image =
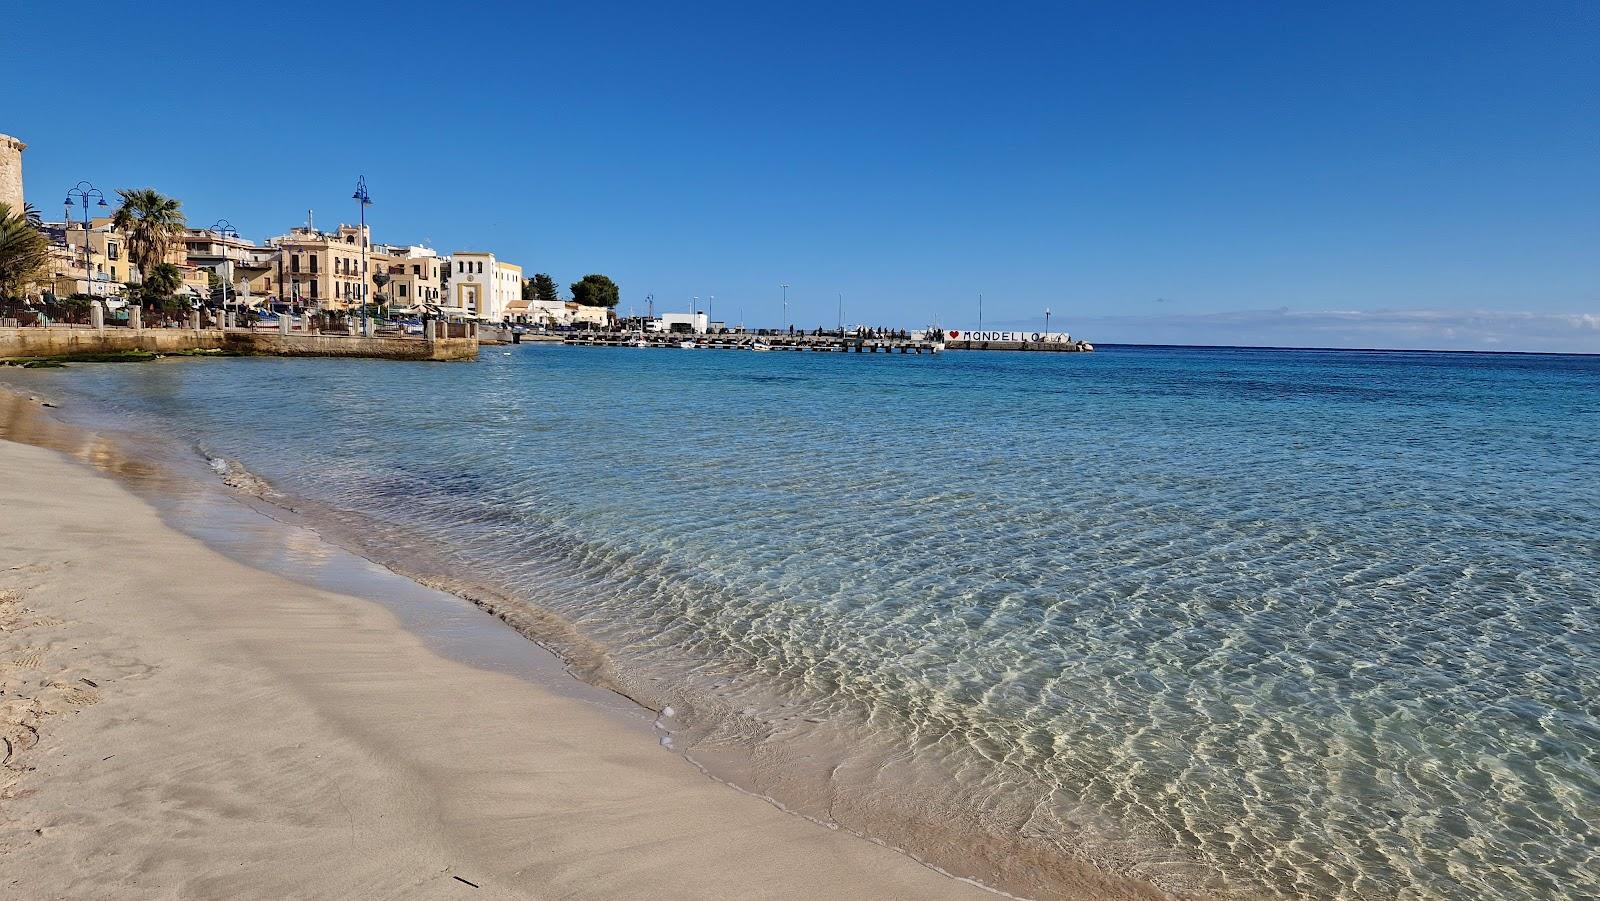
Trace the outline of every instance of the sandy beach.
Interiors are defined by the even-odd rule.
[[[0,725],[6,741],[0,784],[0,894],[7,898],[168,897],[976,898],[996,896],[855,836],[824,828],[716,782],[660,748],[649,730],[583,699],[438,655],[372,600],[318,590],[235,562],[165,525],[155,510],[120,484],[54,451],[0,440],[0,615]]]

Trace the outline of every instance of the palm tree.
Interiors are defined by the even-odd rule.
[[[147,274],[164,261],[174,241],[183,234],[186,225],[180,201],[167,197],[152,189],[119,189],[122,204],[112,217],[112,226],[124,234],[130,259],[142,274]]]
[[[50,259],[50,242],[43,232],[29,223],[25,212],[13,214],[9,205],[0,202],[0,297],[17,297],[31,284],[46,276]]]
[[[37,207],[30,203],[24,203],[24,214],[26,221],[36,229],[42,229],[43,225],[42,216]]]

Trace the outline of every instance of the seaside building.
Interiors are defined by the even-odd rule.
[[[279,281],[283,300],[313,310],[345,309],[360,302],[362,277],[362,248],[370,243],[370,228],[340,224],[335,232],[324,232],[308,227],[295,227],[287,234],[269,239],[268,244],[279,250],[287,261]]]
[[[570,323],[573,327],[603,329],[609,327],[614,317],[611,310],[606,307],[588,306],[569,301],[566,305]]]
[[[388,276],[388,283],[382,287],[375,287],[374,294],[383,304],[395,310],[414,310],[420,307],[440,305],[442,291],[443,269],[449,262],[441,259],[433,249],[418,245],[403,247],[379,246],[370,258],[373,275],[382,272]]]
[[[50,291],[58,296],[86,294],[98,297],[112,297],[122,294],[125,283],[139,283],[142,276],[127,254],[125,236],[114,228],[109,217],[90,218],[87,234],[82,222],[46,222],[43,229],[51,241],[52,257]],[[189,263],[185,243],[175,242],[164,261],[178,267],[188,288],[193,291],[196,285],[203,288],[207,283],[204,273]]]
[[[441,305],[446,313],[493,322],[505,321],[513,302],[521,300],[522,282],[522,267],[499,260],[490,252],[459,251],[449,256],[448,291]]]
[[[227,283],[231,292],[241,292],[249,297],[252,303],[276,302],[283,290],[284,281],[279,249],[272,246],[261,246],[235,235],[207,229],[188,229],[184,239],[188,264],[204,273],[212,273],[220,283]],[[212,293],[210,279],[206,277],[203,292],[206,297]]]
[[[649,330],[655,332],[686,332],[699,334],[706,332],[709,324],[707,314],[702,312],[664,313],[658,318],[653,320]]]
[[[572,302],[559,300],[520,299],[511,303],[508,308],[508,320],[516,323],[552,327],[568,326],[573,323]]]
[[[120,293],[125,282],[133,280],[133,265],[127,260],[123,238],[112,230],[109,219],[92,219],[86,236],[82,223],[45,223],[45,232],[51,243],[50,293],[63,297],[75,294],[86,294],[98,297],[109,297]]]

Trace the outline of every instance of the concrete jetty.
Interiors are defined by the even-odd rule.
[[[935,354],[945,349],[943,343],[917,339],[846,337],[822,335],[779,335],[723,334],[712,335],[670,334],[647,334],[608,332],[571,332],[563,338],[563,344],[581,346],[636,347],[641,340],[650,348],[679,348],[682,342],[692,341],[698,349],[721,350],[753,350],[758,342],[774,352],[811,352]]]

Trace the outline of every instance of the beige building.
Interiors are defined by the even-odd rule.
[[[46,230],[52,241],[52,267],[51,290],[59,296],[83,294],[106,297],[122,294],[125,283],[138,283],[142,276],[127,255],[125,237],[112,227],[110,217],[90,218],[87,236],[82,222],[46,224]],[[178,267],[183,275],[185,285],[205,283],[204,274],[188,264],[186,245],[175,241],[165,261]]]
[[[421,305],[439,306],[442,297],[443,269],[449,262],[441,259],[431,248],[414,245],[406,247],[384,247],[371,258],[373,273],[386,273],[389,280],[386,286],[374,289],[374,295],[392,309],[413,309]]]
[[[270,239],[269,245],[281,251],[284,263],[279,281],[280,299],[316,310],[343,309],[360,303],[362,276],[362,249],[370,240],[370,231],[357,226],[340,225],[336,232],[324,232],[305,227],[296,227],[289,234]]]
[[[121,293],[125,282],[135,281],[134,268],[127,258],[125,244],[121,236],[112,230],[108,219],[91,220],[87,237],[82,223],[46,226],[52,241],[52,267],[51,290],[57,295],[88,294],[101,297],[113,296]]]
[[[573,326],[589,326],[599,329],[603,329],[609,326],[613,317],[609,308],[603,307],[582,305],[575,302],[567,302],[569,321]]]
[[[252,305],[278,300],[283,288],[284,280],[278,248],[270,246],[259,246],[237,235],[206,229],[188,229],[184,239],[187,263],[198,271],[197,293],[207,297],[211,293],[209,273],[229,285],[232,291],[248,297]]]

